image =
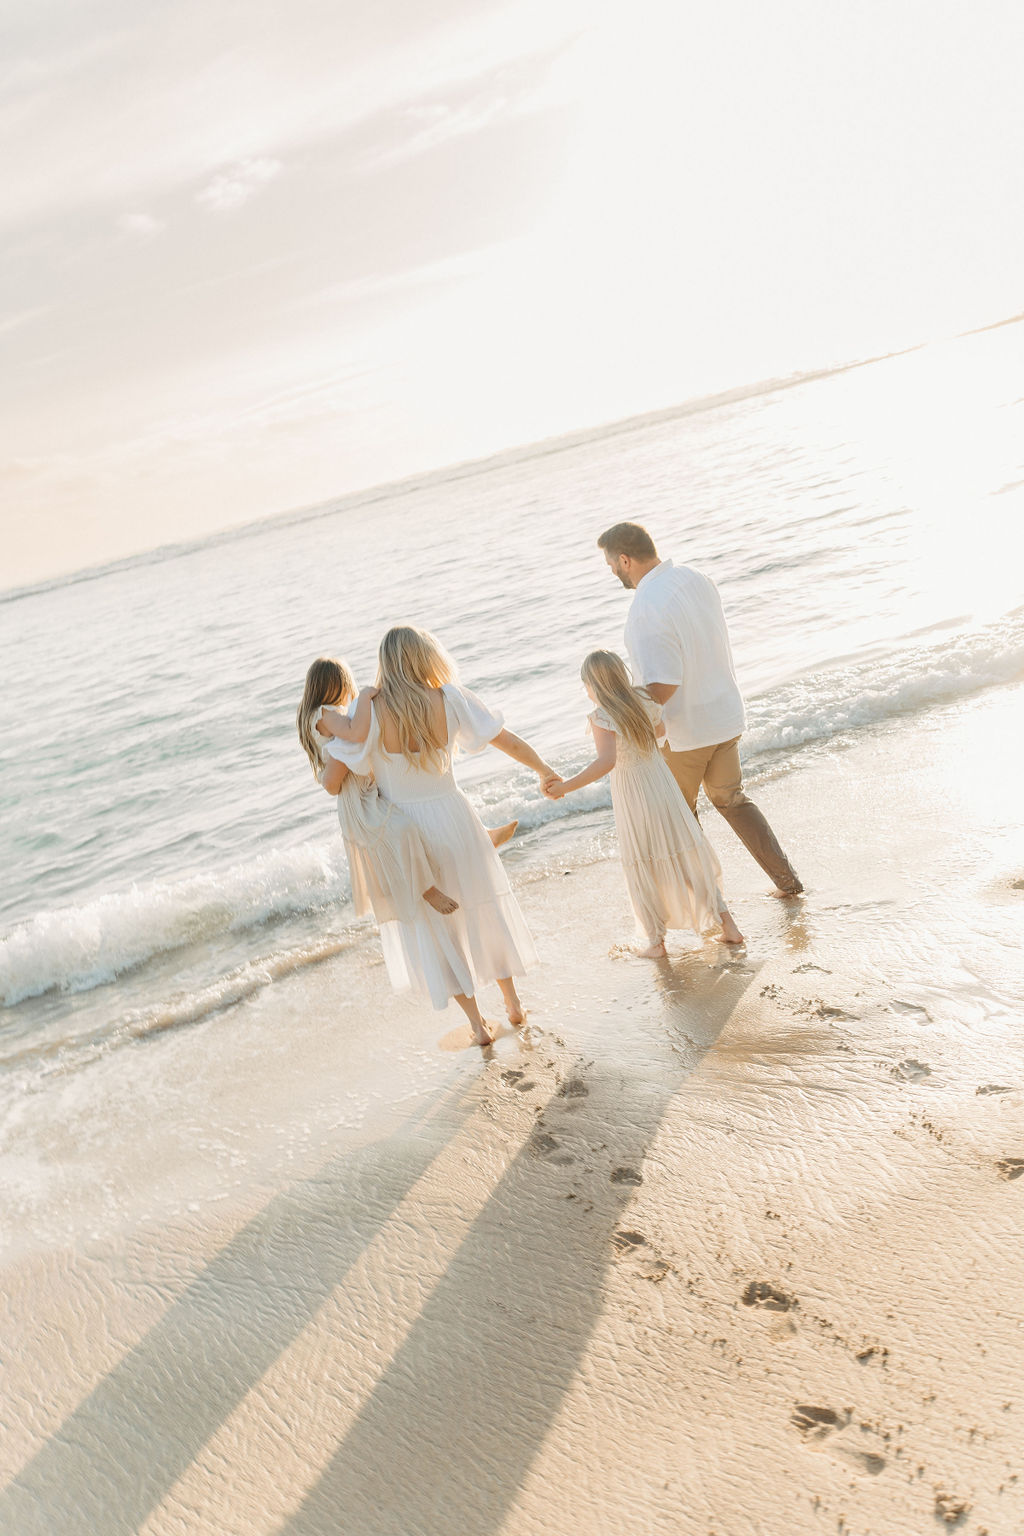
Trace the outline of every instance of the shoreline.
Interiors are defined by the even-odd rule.
[[[374,956],[331,959],[236,1005],[245,1035],[204,1024],[145,1045],[137,1073],[103,1062],[67,1091],[68,1125],[55,1139],[52,1199],[66,1216],[4,1265],[5,1337],[10,1340],[0,1483],[0,1527],[14,1535],[327,1535],[346,1525],[360,1536],[561,1536],[564,1531],[789,1536],[843,1529],[858,1536],[912,1536],[933,1526],[1005,1534],[1024,1527],[1021,1471],[1024,1112],[1023,962],[1024,828],[980,786],[1013,781],[1020,686],[910,720],[811,758],[756,794],[809,887],[805,901],[781,903],[717,817],[706,823],[724,866],[726,894],[749,941],[745,954],[680,943],[663,964],[620,957],[631,926],[619,867],[600,863],[520,887],[542,961],[524,982],[528,1028],[503,1032],[488,1059],[460,1050],[458,1019],[391,996]],[[158,1059],[163,1123],[139,1091]]]

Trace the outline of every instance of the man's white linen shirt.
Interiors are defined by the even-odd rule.
[[[736,679],[722,604],[715,583],[699,572],[664,559],[638,582],[625,627],[625,640],[637,684],[661,683],[677,689],[664,705],[663,715],[669,749],[686,751],[731,741],[742,733],[745,723],[744,707]]]

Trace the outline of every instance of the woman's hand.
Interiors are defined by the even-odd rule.
[[[542,791],[546,798],[553,800],[560,800],[565,794],[564,781],[559,775],[554,775],[549,779],[542,781]]]

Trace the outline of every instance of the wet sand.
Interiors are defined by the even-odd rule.
[[[252,1047],[245,1059],[198,1031],[155,1046],[184,1113],[172,1128],[128,1084],[106,1129],[95,1106],[94,1146],[66,1145],[59,1196],[66,1224],[18,1235],[5,1266],[0,1528],[6,1535],[289,1536],[536,1536],[542,1532],[901,1536],[942,1529],[1007,1536],[1024,1529],[1024,1256],[1024,834],[1013,794],[1024,694],[1018,688],[803,756],[799,770],[762,784],[757,794],[809,884],[804,901],[779,902],[720,821],[708,815],[747,950],[681,942],[664,963],[638,962],[614,948],[630,932],[620,871],[605,863],[524,884],[522,895],[544,962],[522,985],[530,1023],[485,1055],[464,1048],[456,1017],[390,1001],[381,967],[343,955],[239,1005]],[[380,1033],[337,1025],[339,995],[353,1017],[381,1020]],[[354,1093],[366,1100],[361,1118],[340,1112]],[[388,1030],[398,1064],[388,1103]]]

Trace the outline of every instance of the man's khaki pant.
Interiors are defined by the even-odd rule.
[[[696,814],[698,792],[702,783],[711,802],[722,815],[753,857],[780,890],[788,894],[800,892],[803,888],[798,876],[781,848],[764,815],[746,795],[743,789],[737,737],[724,743],[686,751],[675,751],[663,746],[662,752],[691,810]]]

